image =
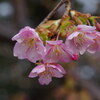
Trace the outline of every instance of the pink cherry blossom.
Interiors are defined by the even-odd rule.
[[[65,71],[61,65],[57,64],[42,64],[37,66],[30,72],[29,77],[32,78],[39,76],[39,80],[38,78],[40,84],[44,85],[48,85],[52,80],[52,77],[56,77],[59,78],[63,77],[63,76],[65,73]]]
[[[95,43],[94,39],[95,39],[96,36],[94,36],[95,31],[96,33],[95,27],[84,25],[78,25],[77,28],[77,30],[68,36],[65,43],[66,45],[67,46],[73,49],[75,52],[79,52],[81,55],[85,53],[86,50],[87,52],[87,50],[91,45]]]
[[[46,54],[43,59],[44,62],[49,63],[63,62],[68,62],[73,59],[72,58],[72,57],[69,51],[66,47],[64,43],[61,43],[64,41],[60,40],[55,40],[57,41],[47,41],[46,44],[47,42],[46,47]]]
[[[45,51],[45,47],[44,47],[42,42],[38,35],[38,34],[34,29],[27,26],[27,27],[24,28],[20,30],[18,34],[13,37],[12,40],[16,40],[18,42],[15,44],[14,51],[14,56],[18,57],[20,59],[26,59],[30,60],[30,61],[35,63],[36,61],[41,59]]]

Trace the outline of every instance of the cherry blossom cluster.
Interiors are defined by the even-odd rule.
[[[59,78],[63,77],[66,73],[63,67],[59,64],[57,63],[63,62],[67,63],[73,60],[75,61],[78,60],[79,55],[83,55],[85,52],[94,53],[98,51],[100,51],[100,24],[99,26],[98,22],[96,26],[92,26],[83,24],[80,24],[76,25],[74,31],[73,31],[69,33],[67,29],[65,30],[64,28],[65,36],[65,40],[63,39],[59,39],[58,36],[60,35],[57,35],[57,38],[53,38],[45,39],[45,42],[43,39],[44,36],[40,35],[39,32],[32,28],[28,26],[27,26],[19,31],[20,32],[11,39],[17,41],[14,47],[14,56],[18,57],[18,59],[26,59],[33,63],[35,63],[38,65],[30,72],[29,76],[30,78],[39,77],[38,82],[43,85],[47,85],[52,81],[52,77],[56,77]],[[46,31],[47,30],[43,31],[46,32]],[[63,31],[62,32],[63,34]]]

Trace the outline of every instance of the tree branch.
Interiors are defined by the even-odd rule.
[[[69,2],[69,0],[61,0],[54,9],[50,12],[46,18],[44,18],[44,20],[37,26],[41,26],[39,25],[43,24],[49,20],[55,13],[59,8],[60,6],[61,8],[61,5],[67,2]],[[69,10],[69,7],[68,8]]]

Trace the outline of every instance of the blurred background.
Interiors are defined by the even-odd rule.
[[[50,85],[46,86],[42,86],[38,83],[37,78],[32,79],[28,78],[28,76],[29,72],[33,69],[35,65],[31,63],[26,60],[19,60],[13,56],[13,49],[15,42],[12,42],[11,38],[16,34],[17,34],[20,29],[27,25],[32,27],[36,27],[44,18],[55,6],[59,1],[60,0],[0,0],[0,100],[52,100],[100,100],[100,61],[99,63],[100,57],[100,53],[92,54],[93,55],[88,54],[88,53],[82,56],[80,56],[79,60],[76,62],[71,62],[67,64],[62,64],[66,70],[67,71],[67,75],[65,75],[63,79],[58,79],[54,78]],[[72,0],[72,8],[82,12],[89,13],[99,16],[100,14],[100,0]],[[54,16],[53,19],[56,19],[61,17],[64,12],[64,6],[61,6],[61,7]]]

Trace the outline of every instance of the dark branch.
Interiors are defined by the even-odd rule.
[[[48,15],[46,18],[44,18],[44,20],[38,26],[40,26],[41,24],[43,24],[46,22],[51,18],[59,8],[59,7],[61,7],[62,4],[66,3],[66,2],[69,2],[69,0],[61,0],[57,5]],[[68,10],[70,5],[68,6]],[[68,3],[68,4],[70,4]]]

